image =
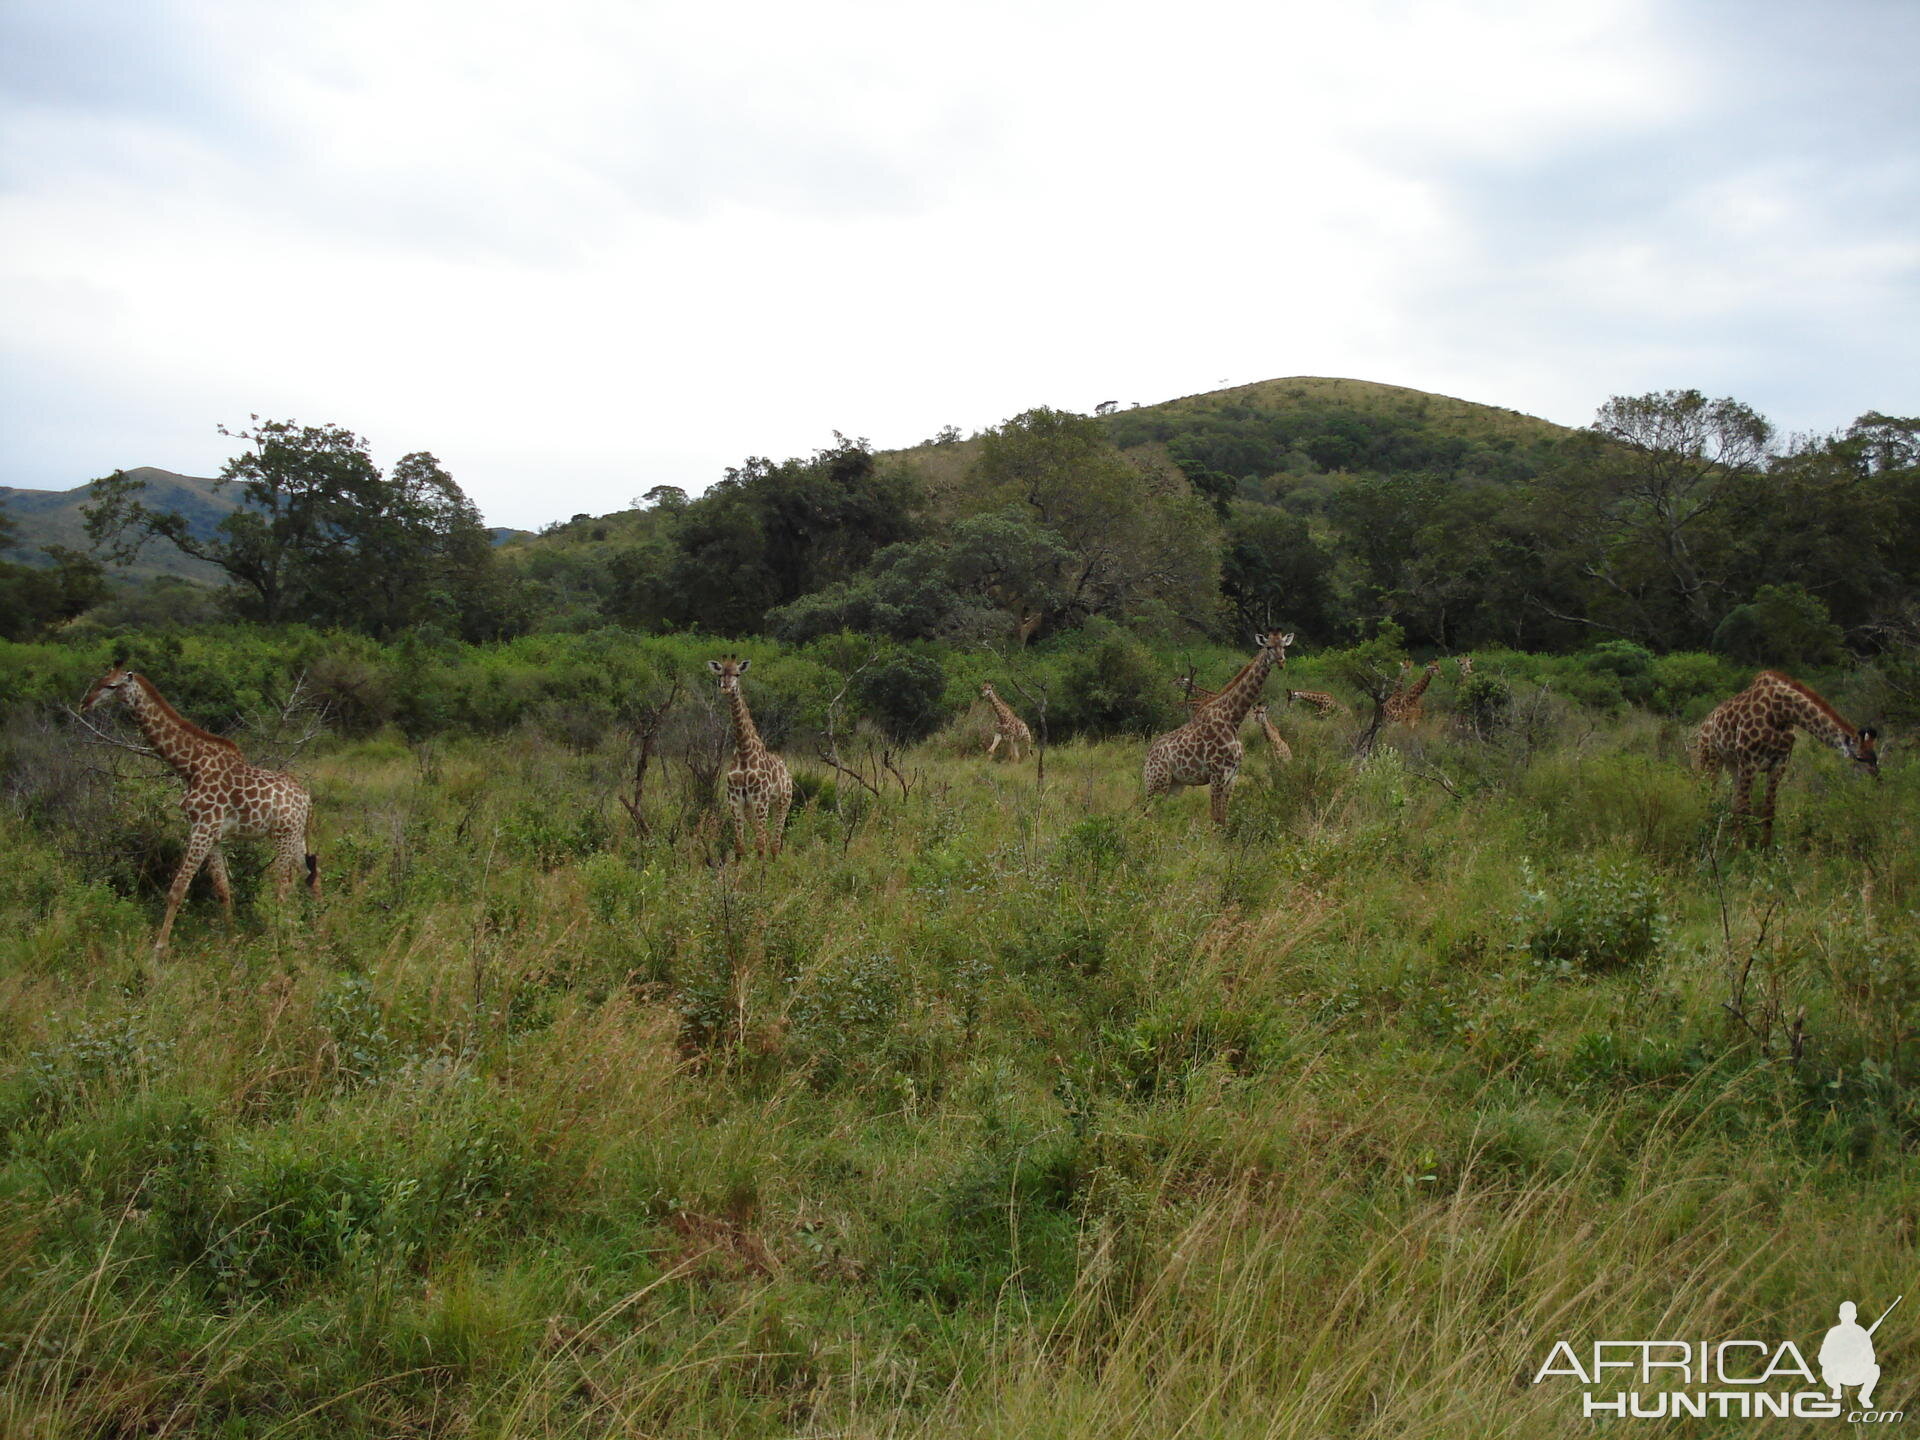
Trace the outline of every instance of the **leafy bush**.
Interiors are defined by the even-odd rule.
[[[1083,630],[1081,646],[1067,654],[1061,666],[1058,690],[1049,707],[1050,726],[1056,735],[1063,733],[1094,737],[1147,734],[1172,727],[1179,722],[1177,702],[1164,665],[1139,641],[1108,621],[1095,620]]]
[[[1569,877],[1555,892],[1529,889],[1525,948],[1537,964],[1557,974],[1614,969],[1645,961],[1658,953],[1666,933],[1667,920],[1659,887],[1637,864],[1621,860],[1605,863],[1591,871]]]
[[[905,652],[896,652],[861,673],[856,688],[862,710],[879,724],[893,740],[912,744],[931,734],[945,719],[943,700],[946,683],[943,669],[932,659]]]

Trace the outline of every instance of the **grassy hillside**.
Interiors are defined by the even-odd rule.
[[[977,716],[901,757],[878,797],[796,754],[802,797],[779,861],[727,863],[712,799],[677,762],[653,771],[640,836],[615,798],[633,763],[619,743],[560,745],[532,727],[492,738],[334,740],[296,764],[318,796],[326,896],[311,915],[255,903],[260,855],[235,867],[244,910],[232,934],[197,895],[162,966],[144,956],[177,820],[165,783],[94,788],[71,737],[17,724],[7,737],[0,922],[0,1433],[254,1437],[999,1436],[1588,1436],[1575,1385],[1527,1383],[1555,1339],[1792,1337],[1809,1356],[1841,1296],[1877,1313],[1913,1274],[1917,1106],[1907,1029],[1920,994],[1920,768],[1894,758],[1874,785],[1823,752],[1796,758],[1774,855],[1736,851],[1720,808],[1681,769],[1681,729],[1636,710],[1588,713],[1511,674],[1505,717],[1475,739],[1436,685],[1432,727],[1356,764],[1343,724],[1285,713],[1293,765],[1254,750],[1224,834],[1191,792],[1139,810],[1137,741],[1054,747],[1045,771],[978,761]],[[1917,1323],[1904,1305],[1875,1339],[1884,1355],[1911,1356]]]
[[[13,558],[37,564],[39,547],[56,543],[82,552],[89,548],[81,508],[92,501],[91,483],[65,491],[45,491],[0,487],[0,505],[17,524],[20,550]],[[238,506],[238,491],[232,487],[218,488],[212,478],[186,476],[153,467],[138,467],[125,472],[131,478],[148,483],[143,501],[152,508],[177,511],[188,518],[190,531],[198,537],[211,536],[220,520]],[[211,583],[225,579],[216,567],[191,557],[168,544],[154,542],[145,547],[136,563],[118,572],[141,580],[167,574]]]
[[[1290,376],[1113,412],[1103,420],[1110,438],[1137,463],[1148,466],[1213,461],[1232,475],[1258,478],[1284,471],[1446,469],[1473,459],[1498,471],[1531,471],[1576,431],[1515,411],[1406,388],[1352,379]],[[960,499],[979,449],[978,440],[956,439],[891,452],[914,471],[940,510]],[[1313,441],[1331,433],[1364,441],[1368,436],[1391,437],[1397,449],[1369,455],[1363,443],[1313,452]]]

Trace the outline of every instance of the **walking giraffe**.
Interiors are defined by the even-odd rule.
[[[1022,743],[1032,745],[1032,735],[1028,726],[998,695],[991,683],[983,683],[980,694],[990,703],[995,717],[995,732],[987,747],[986,755],[990,760],[1003,740],[1009,744],[1009,759],[1018,762]]]
[[[1276,758],[1283,762],[1290,762],[1293,757],[1290,747],[1270,718],[1268,705],[1264,701],[1253,708],[1252,713],[1266,737]]]
[[[1718,705],[1700,726],[1692,745],[1692,763],[1712,782],[1724,765],[1733,773],[1732,812],[1737,826],[1749,829],[1752,818],[1759,819],[1759,846],[1771,846],[1777,785],[1795,744],[1796,726],[1877,775],[1877,733],[1873,728],[1856,729],[1811,688],[1780,672],[1763,670],[1744,691]],[[1764,773],[1766,781],[1756,818],[1750,811],[1750,793],[1755,776]]]
[[[231,922],[234,901],[220,841],[230,836],[270,840],[275,848],[270,868],[277,897],[283,902],[304,862],[309,892],[317,898],[320,892],[317,857],[307,848],[313,805],[308,791],[293,775],[248,764],[234,742],[208,732],[179,715],[148,679],[117,663],[88,690],[80,708],[83,715],[109,699],[126,707],[158,756],[174,770],[186,787],[181,806],[190,830],[185,855],[169,887],[165,912],[152,952],[156,960],[166,953],[174,920],[195,875],[205,865],[216,896]]]
[[[740,688],[740,678],[750,666],[750,660],[730,658],[708,661],[710,671],[718,677],[718,687],[730,706],[734,734],[735,760],[726,777],[727,799],[733,822],[737,858],[745,858],[745,839],[749,815],[754,826],[756,852],[760,857],[778,856],[782,847],[785,821],[792,802],[793,783],[782,758],[768,750],[757,731]]]
[[[1404,724],[1411,729],[1417,727],[1425,716],[1422,696],[1440,670],[1439,661],[1427,663],[1422,676],[1409,687],[1404,684],[1404,676],[1410,668],[1410,662],[1404,662],[1402,668],[1403,685],[1384,702],[1384,714],[1387,722]]]
[[[1276,632],[1256,633],[1257,654],[1210,700],[1200,704],[1187,724],[1154,738],[1147,750],[1142,771],[1146,801],[1182,786],[1209,786],[1211,816],[1220,826],[1226,823],[1230,793],[1245,754],[1237,733],[1275,664],[1284,666],[1286,649],[1295,636]]]

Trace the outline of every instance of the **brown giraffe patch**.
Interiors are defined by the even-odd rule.
[[[147,678],[116,665],[90,688],[81,705],[82,714],[109,700],[125,705],[157,754],[180,776],[187,790],[180,804],[189,826],[188,850],[169,888],[166,911],[153,949],[156,959],[165,953],[174,921],[194,876],[205,866],[217,897],[230,919],[234,903],[220,841],[233,836],[269,840],[275,849],[269,869],[278,898],[284,900],[304,862],[309,890],[316,898],[320,892],[317,859],[307,848],[312,816],[311,795],[293,775],[248,764],[234,741],[210,733],[180,716]]]
[[[1700,726],[1692,745],[1693,764],[1711,781],[1723,766],[1733,771],[1732,813],[1737,827],[1749,830],[1749,840],[1762,846],[1771,845],[1777,787],[1795,743],[1795,728],[1801,729],[1877,775],[1877,731],[1855,728],[1811,688],[1777,670],[1759,673],[1747,689],[1717,706]],[[1758,812],[1750,811],[1751,789],[1756,776],[1766,776]],[[1759,821],[1757,835],[1749,827],[1754,819]]]

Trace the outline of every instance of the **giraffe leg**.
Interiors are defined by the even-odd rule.
[[[228,873],[222,849],[216,844],[208,853],[205,866],[211,884],[217,899],[223,908],[227,922],[231,927],[234,917],[234,902]]]
[[[1751,842],[1750,823],[1750,798],[1754,777],[1754,767],[1744,762],[1736,762],[1733,779],[1732,804],[1732,815],[1736,832]]]
[[[736,792],[729,794],[729,808],[732,815],[735,855],[736,860],[744,860],[746,852],[746,844],[747,820],[745,812],[745,797]]]
[[[787,794],[776,799],[773,806],[770,821],[772,854],[777,858],[782,851],[784,846],[784,832],[792,801],[792,795],[790,789]]]
[[[192,880],[214,848],[218,835],[217,825],[196,826],[190,835],[187,852],[169,888],[166,910],[153,949],[154,959],[162,958],[167,950],[172,926]]]
[[[754,832],[756,857],[764,861],[768,856],[768,803],[764,793],[755,799],[752,805],[752,817]]]
[[[1016,735],[1009,738],[1009,763],[1018,763],[1021,757],[1021,739]]]
[[[1001,742],[1003,737],[1000,733],[996,731],[988,745],[986,751],[986,758],[991,760],[994,756]]]
[[[271,866],[276,900],[283,908],[300,871],[306,854],[303,833],[298,829],[282,831],[277,839],[274,859]],[[310,889],[317,884],[317,870],[309,876]]]
[[[1772,844],[1776,791],[1784,767],[1775,767],[1767,770],[1764,777],[1762,794],[1758,812],[1760,824],[1760,834],[1759,843],[1762,848],[1770,848]]]
[[[1210,807],[1212,818],[1215,824],[1223,827],[1227,824],[1229,800],[1235,777],[1234,772],[1226,772],[1211,782],[1209,789]]]

